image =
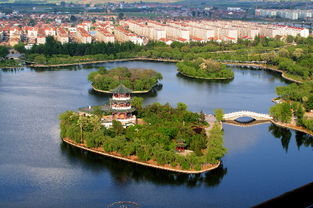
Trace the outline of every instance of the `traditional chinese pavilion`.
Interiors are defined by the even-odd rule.
[[[180,152],[184,152],[185,150],[186,145],[184,141],[182,140],[178,140],[176,143],[176,151]]]
[[[121,122],[124,127],[130,126],[136,124],[137,119],[135,115],[133,115],[135,108],[131,106],[131,96],[132,90],[129,89],[122,84],[110,91],[112,94],[109,105],[105,105],[92,107],[91,106],[82,108],[79,109],[81,114],[87,116],[93,115],[95,107],[99,107],[98,108],[100,111],[105,112],[101,119],[101,124],[107,128],[111,127],[112,125],[113,120],[117,120],[117,121]]]
[[[110,100],[110,106],[112,114],[112,120],[117,120],[121,122],[123,126],[127,126],[136,124],[136,116],[132,114],[135,110],[131,105],[131,94],[132,90],[129,89],[122,84],[115,88],[115,89],[111,90],[112,94],[112,98]]]

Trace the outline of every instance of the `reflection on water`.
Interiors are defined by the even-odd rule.
[[[228,125],[224,125],[224,138],[228,153],[223,159],[223,166],[206,173],[191,176],[163,171],[96,155],[61,143],[59,138],[58,115],[67,110],[75,110],[81,106],[100,105],[108,102],[110,95],[93,92],[87,78],[89,73],[99,66],[104,66],[108,69],[123,66],[131,68],[140,68],[153,69],[163,74],[162,86],[154,91],[140,96],[144,97],[144,105],[156,102],[174,105],[179,102],[187,103],[189,109],[196,112],[212,113],[217,108],[222,108],[227,112],[247,110],[266,114],[272,104],[271,99],[276,96],[275,87],[287,84],[278,74],[254,70],[245,70],[234,68],[235,78],[231,80],[195,80],[177,75],[176,64],[145,62],[134,62],[117,62],[51,69],[0,70],[0,198],[0,207],[62,207],[69,208],[102,207],[113,202],[127,200],[139,202],[146,207],[154,208],[161,207],[248,207],[312,181],[313,167],[307,164],[312,164],[312,137],[305,134],[276,127],[269,124],[257,124],[247,128]]]
[[[297,131],[296,134],[296,143],[298,148],[302,147],[300,146],[308,147],[312,147],[313,150],[313,136],[300,132]]]
[[[185,76],[180,73],[178,73],[177,72],[176,77],[182,80],[186,83],[192,83],[205,84],[209,86],[211,85],[222,84],[226,84],[230,83],[235,79],[224,79],[212,80],[200,79],[196,79]]]
[[[287,153],[289,145],[292,135],[291,130],[277,126],[273,124],[272,123],[269,127],[269,130],[275,138],[277,138],[281,140],[281,144],[283,148]],[[297,147],[299,148],[302,146],[309,147],[313,147],[313,136],[300,132],[296,131],[296,135],[295,136]]]
[[[240,127],[250,127],[263,124],[271,122],[269,121],[261,121],[263,120],[259,121],[254,119],[243,120],[245,121],[241,120],[235,119],[237,120],[231,120],[223,122],[223,124],[227,124]]]
[[[281,140],[281,143],[283,148],[287,153],[288,149],[289,143],[292,135],[290,130],[286,128],[282,128],[277,126],[273,124],[272,123],[269,127],[269,130],[275,138],[277,138]]]
[[[19,67],[15,68],[1,68],[0,70],[2,70],[4,72],[13,72],[14,73],[19,72],[24,70],[24,67]]]
[[[184,174],[171,172],[143,166],[136,164],[123,161],[108,157],[103,156],[88,152],[72,146],[66,143],[62,142],[60,146],[63,155],[67,157],[68,161],[74,165],[84,166],[84,169],[89,170],[95,172],[100,172],[105,170],[109,170],[111,175],[116,182],[123,184],[133,181],[139,182],[150,181],[156,184],[168,184],[178,186],[185,185],[191,188],[201,186],[199,185],[204,185],[212,187],[217,186],[221,182],[223,178],[227,173],[227,168],[224,168],[222,163],[218,168],[208,172],[200,174]]]
[[[163,87],[163,84],[161,83],[159,83],[154,87],[147,93],[140,93],[132,95],[134,96],[139,96],[144,98],[151,97],[151,98],[153,97],[157,97],[159,91],[161,91]],[[90,95],[93,95],[100,98],[111,98],[112,95],[108,93],[104,93],[98,92],[94,90],[91,87],[88,91]]]

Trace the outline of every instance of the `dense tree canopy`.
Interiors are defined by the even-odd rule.
[[[270,115],[275,119],[273,120],[280,121],[285,123],[289,123],[291,121],[292,115],[292,111],[291,107],[289,103],[284,102],[284,103],[279,104],[275,105],[270,108]]]
[[[212,164],[216,163],[223,157],[226,152],[223,142],[223,134],[218,123],[216,123],[210,132],[210,138],[207,138],[204,128],[207,124],[201,120],[200,114],[191,112],[187,110],[185,105],[181,104],[174,108],[167,104],[163,105],[156,103],[140,108],[138,115],[144,120],[144,124],[132,126],[124,129],[118,121],[114,121],[112,128],[107,129],[99,124],[100,118],[96,115],[88,117],[81,116],[77,113],[68,111],[60,115],[61,125],[61,137],[71,139],[79,143],[84,143],[89,147],[102,147],[105,152],[117,152],[123,156],[136,156],[139,160],[144,161],[152,160],[161,165],[168,164],[175,168],[200,170],[202,166],[209,163]],[[184,156],[176,152],[176,146],[179,144],[184,144],[185,148],[192,151],[190,154]]]
[[[288,101],[292,101],[299,102],[303,104],[307,111],[309,111],[313,109],[313,82],[311,81],[307,81],[309,82],[305,82],[302,84],[296,84],[294,83],[286,86],[278,87],[276,89],[276,93],[283,99]]]
[[[97,71],[89,73],[88,79],[96,89],[104,90],[108,91],[113,89],[120,84],[124,84],[128,88],[137,91],[151,90],[158,82],[158,81],[162,79],[162,75],[161,74],[150,69],[130,69],[123,67],[120,67],[109,70],[104,69],[106,68],[101,68]]]
[[[208,59],[198,58],[198,59],[191,61],[185,61],[177,63],[177,67],[179,72],[180,72],[184,75],[197,78],[214,79],[229,79],[233,78],[234,75],[231,69],[226,69],[226,66],[218,62]]]
[[[9,51],[9,49],[5,46],[0,46],[0,58],[4,58],[8,55]]]

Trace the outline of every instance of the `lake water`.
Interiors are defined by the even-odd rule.
[[[278,74],[265,71],[234,69],[235,79],[230,81],[203,81],[188,79],[177,74],[175,64],[147,62],[115,62],[109,63],[50,70],[34,70],[26,68],[18,71],[10,70],[0,70],[0,207],[62,207],[66,208],[103,207],[117,201],[132,201],[138,203],[143,207],[248,207],[313,181],[313,138],[301,133],[276,127],[269,123],[247,128],[224,125],[225,137],[225,145],[228,149],[228,153],[223,159],[223,165],[216,170],[199,175],[182,175],[140,166],[88,153],[62,143],[59,137],[58,115],[67,110],[74,110],[83,106],[105,104],[110,96],[97,93],[91,90],[87,78],[88,74],[98,66],[105,66],[109,69],[118,66],[150,68],[163,73],[162,88],[143,96],[146,104],[154,102],[175,104],[180,101],[186,103],[192,111],[201,111],[211,114],[215,108],[223,108],[226,113],[241,110],[248,110],[266,114],[272,104],[271,100],[275,96],[275,87],[288,84]]]

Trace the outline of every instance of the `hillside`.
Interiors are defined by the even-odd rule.
[[[138,0],[29,0],[27,2],[42,3],[57,3],[57,4],[63,1],[67,3],[73,3],[90,4],[101,4],[110,2],[113,3],[123,2],[128,3],[141,2]],[[177,2],[181,0],[142,0],[142,2],[151,2],[164,3],[168,3]],[[25,0],[7,0],[2,3],[9,3],[26,2],[26,1]],[[1,2],[1,0],[0,0],[0,4]]]

